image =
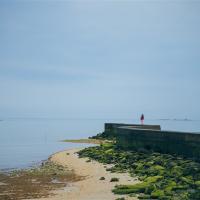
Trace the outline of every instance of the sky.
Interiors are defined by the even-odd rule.
[[[57,1],[36,0],[24,1],[0,0],[0,117],[55,117],[78,118],[136,118],[143,112],[147,118],[185,118],[200,119],[200,37],[200,1],[168,1],[164,0],[154,1]]]

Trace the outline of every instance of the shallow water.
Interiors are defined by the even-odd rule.
[[[116,119],[111,120],[105,119],[44,119],[38,118],[30,119],[24,119],[3,119],[3,121],[0,121],[0,169],[22,168],[34,165],[38,163],[42,160],[47,159],[49,155],[53,154],[55,152],[76,147],[86,146],[83,144],[76,144],[60,142],[61,140],[66,139],[73,139],[86,138],[89,136],[95,135],[98,133],[103,131],[105,122],[133,123],[137,123],[137,120],[120,119],[116,120]],[[145,124],[160,124],[163,130],[170,130],[187,131],[200,132],[200,121],[196,120],[197,121],[159,120],[145,120]]]

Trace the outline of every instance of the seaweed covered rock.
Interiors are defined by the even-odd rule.
[[[116,147],[114,143],[108,143],[95,147],[91,147],[84,149],[79,152],[79,157],[88,157],[98,161],[104,163],[112,164],[113,166],[106,170],[113,172],[129,172],[131,176],[138,176],[138,178],[141,182],[134,185],[119,185],[114,188],[113,192],[117,194],[127,194],[132,195],[136,194],[141,199],[160,199],[164,200],[173,199],[190,200],[188,199],[195,200],[200,199],[200,163],[173,155],[150,152],[146,152],[130,151],[123,150]]]

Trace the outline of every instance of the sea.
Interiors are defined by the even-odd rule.
[[[67,139],[75,139],[86,138],[90,136],[96,135],[104,130],[104,123],[108,122],[119,123],[139,123],[138,119],[76,119],[54,118],[8,118],[0,120],[0,171],[4,171],[31,167],[39,164],[48,158],[53,153],[67,149],[90,146],[89,144],[79,144],[62,142],[62,140]],[[144,124],[160,124],[163,130],[168,130],[185,131],[196,132],[200,134],[200,120],[178,119],[147,119]]]

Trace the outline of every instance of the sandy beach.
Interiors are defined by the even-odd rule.
[[[39,198],[42,200],[62,200],[66,199],[73,200],[114,200],[120,197],[124,197],[121,195],[113,195],[112,190],[116,184],[132,184],[140,182],[135,178],[131,177],[126,173],[121,174],[119,173],[111,173],[106,171],[106,167],[110,167],[108,165],[104,165],[95,161],[87,162],[88,158],[78,158],[78,154],[77,156],[76,152],[81,149],[71,149],[73,150],[68,150],[56,153],[50,157],[50,160],[58,164],[63,166],[67,166],[69,169],[74,170],[75,174],[86,177],[84,179],[73,183],[68,183],[66,187],[60,190],[54,191],[55,195],[45,198]],[[119,178],[119,182],[110,182],[110,179],[114,177]],[[126,200],[131,199],[138,199],[133,197],[126,197]],[[105,180],[98,180],[102,177],[105,177]]]

